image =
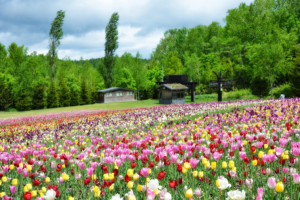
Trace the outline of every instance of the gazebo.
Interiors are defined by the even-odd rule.
[[[178,83],[175,83],[171,84],[163,84],[156,88],[159,90],[159,103],[162,104],[184,104],[185,102],[185,90],[186,92],[189,88],[184,85]]]

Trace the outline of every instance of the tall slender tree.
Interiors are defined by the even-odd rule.
[[[116,12],[114,13],[113,13],[110,19],[108,24],[107,24],[105,32],[106,32],[105,52],[104,63],[107,73],[107,77],[105,76],[103,76],[107,79],[105,80],[106,84],[107,87],[111,87],[111,86],[113,82],[112,77],[112,73],[114,66],[115,62],[115,58],[114,56],[115,52],[118,47],[118,29],[117,31],[119,16],[117,12]]]
[[[49,42],[49,49],[48,56],[49,64],[51,68],[51,77],[52,81],[53,81],[55,77],[56,67],[56,59],[58,50],[57,49],[60,44],[60,39],[61,39],[63,35],[63,31],[62,27],[65,15],[65,12],[61,10],[59,10],[54,20],[51,24],[51,28],[49,34],[50,37]]]
[[[34,109],[42,109],[46,106],[45,95],[45,86],[39,83],[33,88],[33,92],[32,107]]]

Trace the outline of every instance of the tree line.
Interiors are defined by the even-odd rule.
[[[119,17],[118,13],[113,13],[106,27],[105,57],[86,60],[57,59],[57,49],[63,35],[62,26],[65,13],[59,10],[50,28],[49,51],[47,55],[27,54],[27,48],[13,43],[7,48],[0,44],[0,110],[5,110],[12,107],[22,110],[78,105],[97,102],[97,90],[112,87],[120,87],[138,89],[138,99],[157,98],[156,82],[161,81],[163,77],[172,74],[188,74],[189,81],[198,82],[196,93],[209,93],[214,92],[214,88],[209,87],[209,81],[216,78],[213,72],[227,72],[225,78],[231,81],[236,89],[250,88],[252,93],[262,97],[269,94],[276,97],[279,90],[286,92],[288,97],[300,96],[298,86],[300,70],[300,2],[296,0],[256,0],[249,5],[242,3],[236,8],[229,10],[224,20],[227,24],[223,27],[217,22],[212,22],[209,26],[200,25],[190,28],[171,29],[167,30],[151,54],[150,59],[143,59],[138,51],[135,56],[127,52],[122,55],[116,55],[115,52],[118,47],[118,23]]]

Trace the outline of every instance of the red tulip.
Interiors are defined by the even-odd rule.
[[[25,194],[24,192],[24,200],[31,200],[31,193],[30,192],[26,192]]]
[[[252,153],[257,149],[253,146],[251,146],[250,149],[252,152]]]
[[[34,180],[33,183],[34,186],[39,186],[39,180]]]
[[[175,188],[176,184],[175,181],[169,181],[169,187],[171,188]]]

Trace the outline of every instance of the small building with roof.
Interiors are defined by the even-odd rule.
[[[163,84],[156,88],[159,90],[159,103],[162,104],[184,104],[185,102],[185,92],[189,89],[187,86],[177,83],[168,84]]]
[[[128,101],[134,101],[134,89],[123,88],[117,87],[106,88],[108,89],[99,90],[97,91],[98,95],[98,102],[101,103],[117,102]]]

